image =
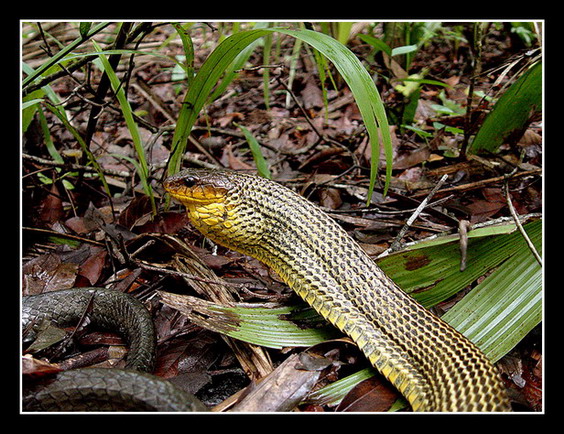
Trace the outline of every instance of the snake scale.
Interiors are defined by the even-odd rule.
[[[114,330],[122,334],[129,345],[126,361],[126,369],[86,368],[58,372],[50,377],[23,381],[22,408],[26,411],[151,411],[182,412],[207,411],[206,407],[195,397],[162,378],[149,374],[155,365],[156,335],[151,315],[142,303],[130,295],[118,291],[102,288],[88,287],[63,290],[22,297],[22,328],[26,333],[26,342],[35,338],[43,322],[47,321],[60,327],[73,326],[80,322],[83,316],[87,316],[91,324],[99,328]]]
[[[165,190],[176,200],[185,206],[189,217],[195,227],[206,236],[219,244],[258,259],[274,269],[287,284],[320,314],[354,341],[376,369],[386,377],[406,398],[414,411],[472,412],[481,411],[511,411],[503,383],[495,367],[477,347],[460,333],[423,307],[396,285],[345,231],[320,209],[288,188],[259,176],[226,170],[187,169],[167,179],[164,184]]]

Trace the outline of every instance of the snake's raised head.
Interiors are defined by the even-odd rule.
[[[189,217],[193,225],[202,233],[218,243],[236,250],[246,252],[245,245],[252,245],[258,242],[261,233],[247,229],[249,219],[242,210],[246,205],[241,196],[241,175],[227,170],[195,169],[184,170],[166,179],[163,185],[166,191],[177,201],[185,206]]]
[[[224,200],[226,196],[235,186],[230,182],[228,177],[220,175],[223,172],[205,169],[186,169],[166,179],[163,185],[166,191],[175,199],[187,207],[192,204],[207,204],[225,201]]]

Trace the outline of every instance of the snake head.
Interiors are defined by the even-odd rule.
[[[200,169],[191,168],[182,171],[166,179],[163,185],[171,197],[185,206],[189,217],[195,228],[214,241],[232,249],[247,253],[245,247],[259,243],[260,233],[249,229],[251,219],[244,209],[248,203],[243,198],[241,175],[236,172],[224,170]]]
[[[207,204],[222,201],[226,196],[229,191],[233,190],[234,186],[227,177],[221,176],[221,172],[204,169],[187,169],[176,174],[166,179],[163,185],[166,191],[176,200],[186,206],[194,203]]]

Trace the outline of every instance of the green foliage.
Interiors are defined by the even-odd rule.
[[[523,42],[527,47],[531,47],[538,39],[537,35],[535,31],[535,27],[533,22],[511,22],[511,32],[516,34]]]
[[[113,90],[119,102],[122,113],[131,136],[139,165],[137,167],[139,176],[145,192],[150,199],[153,213],[156,213],[156,207],[153,194],[152,189],[149,183],[149,171],[145,155],[145,152],[137,124],[134,119],[133,113],[123,87],[120,81],[105,55],[101,53],[101,49],[97,43],[93,41],[94,48],[99,54],[100,63],[98,65],[102,71],[106,73],[110,81]]]
[[[273,179],[267,163],[262,153],[259,143],[249,130],[243,126],[235,124],[243,133],[251,150],[257,169],[258,173],[262,176],[268,179]]]
[[[531,116],[542,111],[542,62],[538,62],[533,65],[512,84],[499,99],[487,117],[467,150],[468,154],[477,154],[484,151],[495,153],[503,143],[515,143],[524,133],[530,122]]]
[[[23,89],[35,80],[50,68],[79,46],[108,26],[110,23],[98,23],[94,28],[88,28],[88,31],[86,32],[74,41],[67,45],[33,72],[23,79],[22,84]],[[87,29],[80,29],[85,31]]]
[[[271,28],[267,29],[256,29],[239,32],[228,37],[219,44],[203,63],[185,97],[172,141],[172,153],[168,168],[168,174],[176,173],[180,167],[181,157],[184,153],[189,135],[200,111],[209,99],[213,89],[219,82],[220,78],[225,72],[229,73],[233,71],[233,61],[239,54],[258,39],[274,32],[278,32],[291,36],[312,46],[331,61],[349,86],[355,98],[369,134],[372,154],[370,183],[368,197],[370,199],[375,185],[379,159],[380,139],[378,134],[380,130],[386,156],[386,177],[385,190],[387,190],[391,178],[392,154],[391,140],[385,110],[373,80],[355,55],[347,48],[331,37],[321,33],[305,29],[295,30],[280,28]]]

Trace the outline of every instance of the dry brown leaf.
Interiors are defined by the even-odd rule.
[[[50,192],[39,205],[39,219],[44,225],[49,226],[59,221],[63,217],[64,213],[62,202],[59,190],[55,182],[51,184]]]
[[[52,253],[48,253],[32,259],[23,265],[22,269],[23,277],[23,295],[34,295],[46,292],[72,287],[75,282],[78,270],[78,265],[73,263],[63,263],[58,255]]]
[[[307,109],[320,108],[324,105],[323,101],[323,97],[321,89],[317,83],[312,75],[310,75],[307,80],[305,86],[301,92],[301,95],[304,107]]]
[[[319,366],[316,364],[315,370],[306,370],[303,362],[298,354],[293,354],[280,365],[271,373],[263,379],[258,384],[254,383],[247,388],[247,392],[244,397],[230,410],[234,412],[266,412],[289,411],[295,408],[310,392],[320,376]]]
[[[397,399],[400,395],[394,388],[378,374],[363,381],[354,387],[343,399],[336,409],[337,412],[383,412],[389,410],[391,406]]]

